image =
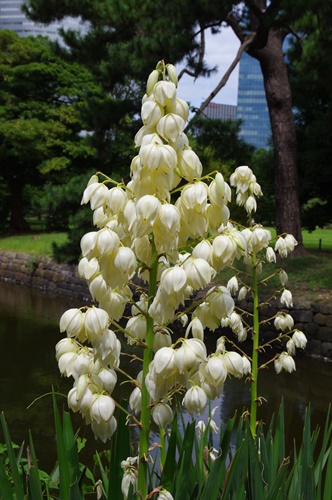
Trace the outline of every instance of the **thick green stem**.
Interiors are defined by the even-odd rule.
[[[258,292],[257,275],[257,269],[256,254],[257,253],[253,252],[252,261],[253,278],[252,282],[253,298],[254,305],[253,316],[253,340],[252,363],[251,399],[250,422],[251,433],[255,437],[256,433],[257,411],[258,401],[257,384],[258,386],[258,361],[259,339],[259,308],[258,310],[259,302]]]
[[[141,417],[140,422],[142,426],[140,430],[139,449],[138,482],[138,489],[142,498],[147,497],[147,482],[148,460],[149,439],[150,431],[150,397],[145,384],[145,378],[148,372],[153,356],[154,328],[153,319],[147,314],[147,329],[143,361],[142,394]],[[149,277],[149,305],[150,305],[156,293],[158,258],[155,246],[153,239],[151,239],[152,251],[152,262]]]

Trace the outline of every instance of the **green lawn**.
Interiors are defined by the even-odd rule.
[[[36,234],[32,234],[15,236],[0,237],[0,251],[7,251],[27,253],[38,257],[44,255],[51,257],[52,255],[52,243],[62,244],[66,242],[67,238],[67,233],[40,233]]]
[[[311,232],[304,230],[302,232],[303,241],[304,245],[307,250],[315,250],[332,251],[332,229],[316,229],[315,231]],[[268,227],[270,228],[265,228],[270,230],[274,237],[276,233],[274,228]]]

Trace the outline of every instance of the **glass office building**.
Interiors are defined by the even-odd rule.
[[[240,137],[248,143],[252,145],[256,148],[267,148],[269,140],[271,136],[271,129],[267,104],[266,99],[262,72],[258,61],[244,52],[241,57],[239,71],[238,97],[237,112],[237,119],[242,119],[242,125],[240,131]]]
[[[28,19],[21,10],[21,7],[25,0],[0,0],[0,29],[6,29],[14,31],[21,37],[43,35],[54,41],[60,39],[58,31],[61,28],[76,30],[82,30],[83,25],[81,23],[79,19],[67,18],[60,22],[55,22],[48,25],[40,23],[36,23]]]

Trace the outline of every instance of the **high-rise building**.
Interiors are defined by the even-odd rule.
[[[25,0],[0,0],[0,29],[6,29],[14,31],[21,37],[34,36],[40,35],[45,36],[54,41],[60,39],[59,32],[59,28],[69,28],[75,30],[82,30],[83,26],[79,19],[67,18],[60,22],[55,22],[48,25],[34,22],[28,19],[25,14],[21,11],[21,7]]]
[[[256,148],[267,148],[271,134],[271,129],[269,116],[265,93],[263,77],[259,62],[255,59],[244,52],[241,57],[239,71],[238,97],[237,112],[236,118],[242,120],[240,132],[240,137],[248,143],[252,145]]]

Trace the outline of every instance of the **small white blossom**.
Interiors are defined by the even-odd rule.
[[[284,352],[280,354],[280,355],[274,362],[276,373],[278,374],[283,370],[287,371],[287,372],[291,373],[296,370],[296,368],[294,360],[292,356],[285,352]]]
[[[292,295],[290,291],[286,289],[285,289],[282,294],[280,298],[280,302],[288,308],[290,308],[293,306]]]

